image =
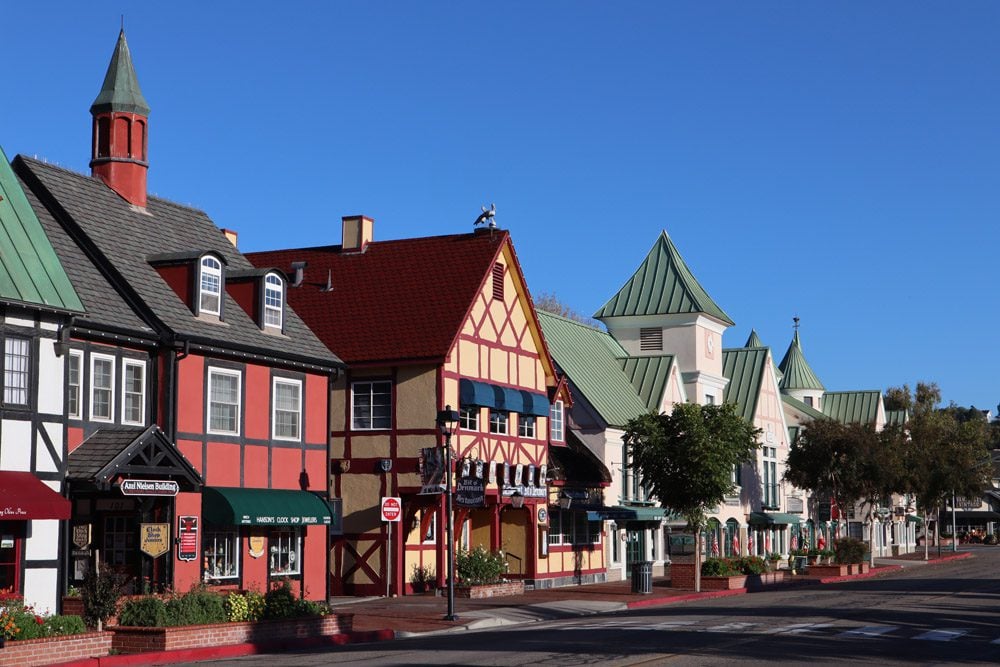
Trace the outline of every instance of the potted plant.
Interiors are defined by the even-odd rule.
[[[435,573],[428,566],[418,565],[415,564],[412,569],[410,580],[412,587],[414,593],[423,593],[433,588]]]

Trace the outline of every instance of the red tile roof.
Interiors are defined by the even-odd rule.
[[[509,234],[501,229],[480,233],[370,242],[363,253],[343,253],[340,246],[331,246],[246,253],[248,259],[259,268],[277,268],[292,276],[291,262],[307,261],[303,286],[288,289],[288,303],[325,344],[349,365],[402,360],[441,360],[447,355],[477,294],[488,276],[502,246],[509,241]],[[330,274],[333,291],[324,291]]]

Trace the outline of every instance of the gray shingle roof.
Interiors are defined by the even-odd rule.
[[[69,454],[67,464],[67,477],[72,480],[90,480],[114,458],[139,437],[147,429],[140,427],[117,427],[100,429],[81,444]]]
[[[82,234],[93,246],[99,264],[105,263],[135,294],[148,313],[142,313],[147,328],[161,326],[175,335],[208,345],[233,346],[274,357],[328,366],[340,366],[340,360],[321,343],[289,306],[286,310],[283,335],[265,333],[229,294],[225,294],[223,323],[200,320],[148,262],[149,255],[183,254],[195,249],[212,251],[224,258],[229,270],[240,271],[255,269],[204,212],[150,196],[145,212],[132,206],[99,180],[18,155],[14,168],[29,186],[41,189],[36,194],[48,205],[53,198],[72,221],[59,220],[67,228],[55,236]],[[90,317],[99,321],[90,309],[104,310],[90,300],[101,300],[106,292],[106,281],[92,287],[85,302]],[[65,246],[65,239],[59,239],[59,246]]]

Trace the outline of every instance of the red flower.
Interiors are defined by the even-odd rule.
[[[44,624],[44,620],[41,616],[37,615],[34,616],[35,620],[38,625],[42,625]]]

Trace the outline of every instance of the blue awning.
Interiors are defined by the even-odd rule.
[[[497,402],[497,393],[494,391],[499,388],[489,384],[462,378],[459,384],[460,406],[498,407]]]
[[[524,401],[520,391],[512,388],[498,388],[502,392],[503,398],[502,404],[497,406],[509,412],[524,413]]]
[[[548,417],[550,413],[550,405],[546,395],[525,390],[521,390],[524,408],[522,413],[541,417]]]

